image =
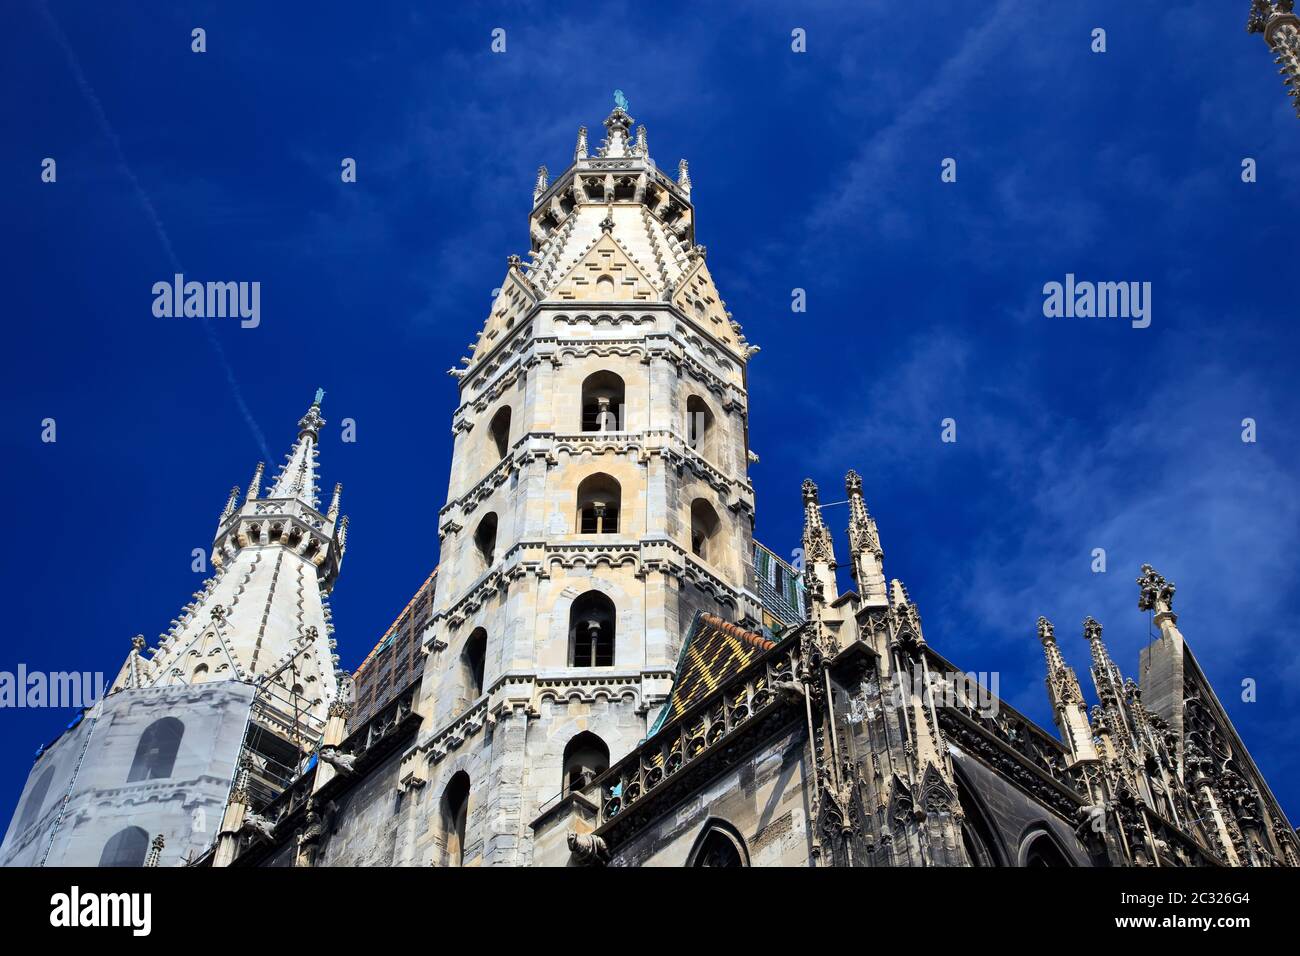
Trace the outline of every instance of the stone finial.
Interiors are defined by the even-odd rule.
[[[548,190],[549,181],[549,176],[547,167],[543,165],[538,168],[533,197],[534,204]]]
[[[327,519],[331,524],[335,522],[339,512],[343,487],[342,483],[340,482],[335,485],[330,506],[327,515]]]
[[[1055,644],[1054,626],[1045,616],[1039,616],[1037,623],[1038,636],[1043,645],[1051,644]]]
[[[245,501],[251,501],[256,500],[260,493],[260,488],[265,466],[265,462],[259,462],[256,467],[254,475],[249,485]]]
[[[688,161],[684,158],[679,160],[677,186],[688,196],[690,195],[692,186],[689,171]]]
[[[1172,610],[1172,603],[1176,589],[1175,585],[1168,581],[1149,564],[1144,564],[1136,581],[1140,590],[1138,608],[1145,611],[1167,612]]]
[[[240,493],[240,489],[238,485],[231,487],[226,504],[221,514],[220,522],[224,522],[234,512],[237,506]]]
[[[646,127],[642,124],[637,129],[635,145],[635,155],[642,157],[648,156],[648,143]]]
[[[1102,625],[1091,616],[1087,616],[1083,623],[1083,631],[1085,639],[1091,643],[1100,641],[1102,636]]]
[[[574,154],[574,161],[588,159],[587,126],[580,126],[578,130],[577,139]]]
[[[146,641],[142,634],[137,634],[132,639],[132,646],[136,653],[139,653],[143,651],[146,645]]]

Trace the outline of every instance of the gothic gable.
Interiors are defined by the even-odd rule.
[[[606,233],[589,248],[579,261],[557,285],[551,294],[551,298],[568,301],[653,301],[660,298],[655,286],[612,235]]]

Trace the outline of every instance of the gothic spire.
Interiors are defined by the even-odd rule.
[[[268,497],[273,498],[297,498],[314,509],[318,507],[316,462],[319,433],[325,422],[320,413],[320,408],[324,392],[318,388],[314,401],[298,424],[298,437],[283,466]]]
[[[1122,698],[1123,681],[1117,666],[1110,657],[1108,650],[1102,640],[1102,625],[1089,615],[1083,622],[1083,633],[1090,646],[1092,661],[1092,672],[1099,699],[1104,707],[1115,707]]]
[[[588,159],[588,151],[587,130],[587,126],[580,126],[578,130],[577,139],[573,158],[575,162],[584,159]]]
[[[1275,56],[1275,61],[1298,115],[1300,115],[1300,18],[1294,13],[1294,0],[1252,0],[1247,25],[1248,32],[1261,34]]]
[[[264,474],[265,462],[258,462],[254,475],[248,487],[245,499],[247,501],[252,501],[257,499],[260,493],[261,482]]]
[[[802,541],[805,566],[805,576],[810,582],[814,577],[821,586],[821,598],[826,601],[834,601],[838,594],[835,573],[835,561],[832,538],[822,518],[817,485],[810,479],[805,479],[802,485],[802,491],[805,513],[805,521]]]
[[[621,91],[616,91],[616,105],[603,124],[608,132],[599,154],[603,158],[621,158],[628,156],[628,139],[634,120],[626,111],[626,100],[622,98]]]
[[[862,479],[853,469],[846,475],[846,488],[849,498],[850,519],[849,524],[849,537],[852,562],[851,569],[863,604],[887,606],[888,602],[887,585],[883,570],[883,552],[875,522],[867,510],[862,491]]]

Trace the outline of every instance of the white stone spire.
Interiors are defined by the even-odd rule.
[[[242,505],[237,506],[238,488],[231,490],[214,539],[211,562],[214,572],[175,618],[148,659],[143,656],[144,639],[138,639],[111,690],[229,680],[257,683],[272,710],[286,716],[277,733],[311,739],[318,733],[336,688],[325,599],[338,575],[348,519],[339,515],[341,485],[336,485],[328,513],[321,513],[317,493],[317,443],[324,421],[319,412],[323,392],[318,390],[315,400],[298,424],[298,437],[268,496],[258,497],[262,470],[259,464]]]
[[[320,413],[320,407],[324,392],[318,388],[315,400],[298,424],[298,437],[267,497],[274,499],[285,498],[297,498],[313,508],[319,507],[316,476],[319,430],[326,423]]]

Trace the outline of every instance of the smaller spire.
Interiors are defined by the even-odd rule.
[[[265,462],[259,462],[256,467],[254,475],[249,485],[245,501],[251,501],[256,500],[260,493],[260,488],[265,466]]]
[[[588,153],[587,126],[580,126],[578,130],[577,139],[574,155],[574,161],[588,159]]]
[[[634,121],[626,110],[627,102],[621,91],[615,91],[615,107],[604,122],[607,134],[599,154],[603,158],[621,158],[628,155],[628,138]]]
[[[804,552],[805,580],[810,581],[815,577],[820,583],[822,597],[828,601],[834,601],[838,596],[835,574],[835,558],[832,538],[822,518],[817,485],[810,479],[805,479],[802,485],[802,494],[805,512],[805,519],[802,543]]]
[[[645,125],[638,125],[634,150],[634,155],[644,158],[648,157],[648,150],[647,131]]]
[[[886,582],[883,570],[883,553],[877,528],[866,507],[862,490],[862,480],[856,471],[850,470],[846,476],[846,488],[849,498],[850,517],[849,524],[849,536],[853,575],[862,599],[866,604],[887,605],[888,601]]]
[[[341,494],[344,486],[340,482],[335,485],[332,498],[327,515],[327,520],[332,524],[336,521],[340,508]]]
[[[684,158],[679,160],[677,184],[688,198],[691,193],[692,185],[689,173],[688,161]]]
[[[549,176],[547,166],[541,165],[538,169],[533,196],[534,203],[536,203],[547,190],[549,183]]]
[[[278,475],[270,496],[274,498],[297,498],[313,508],[318,507],[316,480],[316,446],[321,428],[327,424],[319,412],[324,393],[322,389],[317,389],[315,400],[298,423],[298,437]]]
[[[241,488],[237,485],[232,487],[229,493],[227,501],[219,520],[219,524],[223,522],[233,514],[237,506]]]
[[[165,838],[163,833],[159,833],[153,839],[150,850],[143,866],[151,868],[158,867],[160,863],[160,857],[165,845]]]

